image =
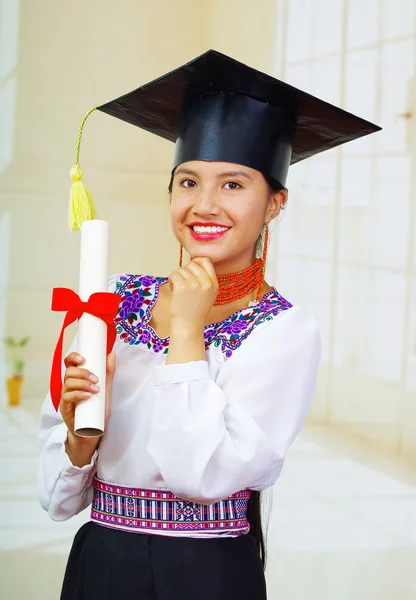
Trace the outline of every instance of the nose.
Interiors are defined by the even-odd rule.
[[[207,186],[200,186],[194,200],[193,211],[194,213],[205,217],[211,215],[219,215],[220,209],[216,196],[215,191],[211,189]]]

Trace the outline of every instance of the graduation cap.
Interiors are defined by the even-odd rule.
[[[79,166],[79,148],[83,126],[87,117],[96,109],[119,118],[176,144],[173,165],[173,170],[181,163],[194,160],[229,162],[253,168],[272,178],[283,187],[286,183],[289,166],[304,159],[347,142],[380,130],[378,126],[216,51],[210,50],[186,64],[112,101],[92,108],[82,120],[78,137],[75,164],[70,174],[73,180],[72,208],[70,212],[71,229],[78,229],[81,221],[93,217],[94,208],[88,191],[81,182],[82,172]]]

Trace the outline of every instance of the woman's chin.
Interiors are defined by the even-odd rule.
[[[230,255],[226,252],[222,251],[222,252],[217,249],[203,248],[201,249],[197,248],[195,249],[189,249],[191,250],[189,254],[192,259],[205,257],[210,259],[213,264],[226,261],[230,259]]]
[[[219,262],[221,262],[221,258],[219,258],[211,253],[207,252],[199,252],[201,253],[190,254],[190,259],[192,260],[198,258],[207,258],[211,260],[211,261],[214,265]]]
[[[189,244],[189,248],[185,248],[190,257],[191,260],[205,257],[210,259],[213,265],[227,265],[235,261],[239,262],[240,254],[226,247],[222,247],[218,244],[212,245],[198,243],[194,244]]]

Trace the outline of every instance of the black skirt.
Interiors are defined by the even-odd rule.
[[[250,534],[232,538],[228,537],[207,539],[183,537],[173,537],[125,532],[88,522],[76,533],[67,566],[60,600],[255,600],[266,600],[266,587],[264,573],[254,537]]]

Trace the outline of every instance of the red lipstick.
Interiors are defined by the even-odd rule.
[[[229,228],[227,230],[219,232],[214,232],[198,233],[192,229],[192,226],[217,227],[228,227],[219,223],[207,222],[194,222],[189,225],[193,239],[200,241],[209,241],[217,239],[222,237],[228,232]]]

